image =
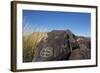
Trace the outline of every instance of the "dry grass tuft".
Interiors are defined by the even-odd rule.
[[[36,47],[38,44],[43,38],[47,37],[47,32],[35,32],[29,35],[24,35],[23,38],[23,62],[31,62],[33,58],[34,54],[34,49],[36,49]]]

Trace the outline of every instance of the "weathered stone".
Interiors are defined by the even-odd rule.
[[[35,52],[34,56],[33,61],[54,61],[65,60],[69,59],[69,55],[72,51],[73,50],[77,48],[79,48],[79,46],[76,40],[76,36],[69,30],[64,31],[66,30],[55,30],[51,32],[49,32],[47,33],[48,37],[44,40],[41,41],[38,45],[35,51]]]
[[[82,59],[90,59],[91,57],[91,43],[90,38],[78,38],[77,41],[80,47],[80,54]]]
[[[80,60],[81,58],[80,49],[78,48],[76,49],[75,49],[70,53],[69,60]]]

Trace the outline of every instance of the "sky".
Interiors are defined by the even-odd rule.
[[[25,34],[29,34],[35,32],[49,32],[53,30],[65,30],[69,29],[70,30],[75,34],[81,36],[90,36],[91,34],[91,14],[89,13],[84,13],[80,12],[82,13],[76,12],[63,12],[47,11],[43,11],[27,10],[23,10],[23,33]]]

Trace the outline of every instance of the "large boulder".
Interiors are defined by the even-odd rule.
[[[76,60],[89,59],[91,58],[91,43],[90,38],[84,37],[80,37],[78,35],[76,41],[78,42],[79,48],[75,49],[73,49],[69,57],[69,60]]]
[[[46,38],[42,40],[41,41],[37,46],[37,48],[35,50],[34,54],[33,61],[37,62],[38,61],[55,61],[64,60],[68,60],[69,58],[69,56],[72,51],[73,50],[77,48],[79,48],[79,46],[76,40],[76,36],[69,30],[54,30],[52,31],[47,33],[47,38]]]
[[[90,38],[82,37],[81,37],[77,39],[77,41],[80,47],[80,51],[81,59],[90,59],[91,57],[91,42]]]

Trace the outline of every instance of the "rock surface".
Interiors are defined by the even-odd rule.
[[[86,41],[85,39],[81,40],[74,35],[70,30],[54,30],[52,31],[47,33],[47,38],[46,38],[42,40],[41,41],[37,46],[37,49],[36,47],[33,59],[34,62],[43,61],[53,61],[68,60],[72,60],[85,59],[89,59],[90,57],[90,40]]]

